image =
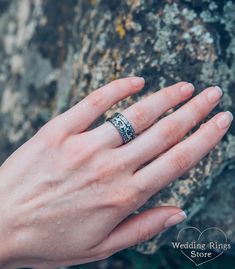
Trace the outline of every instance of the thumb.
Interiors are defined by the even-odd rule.
[[[170,206],[162,206],[162,207],[151,209],[144,212],[138,215],[131,216],[131,217],[126,219],[117,226],[109,235],[99,246],[99,248],[103,252],[112,254],[116,252],[129,247],[150,239],[157,234],[169,227],[177,224],[183,221],[186,217],[185,212],[180,209],[176,207]]]

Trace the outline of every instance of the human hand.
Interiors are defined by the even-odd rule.
[[[185,218],[183,211],[177,207],[169,206],[151,209],[138,215],[128,217],[131,213],[142,205],[154,194],[192,167],[217,145],[230,126],[232,115],[228,112],[218,113],[192,135],[182,141],[183,137],[217,105],[222,94],[217,87],[208,88],[182,106],[173,113],[155,122],[166,111],[191,97],[193,90],[192,84],[183,81],[161,90],[128,107],[122,113],[130,122],[138,136],[127,144],[122,145],[122,140],[117,130],[109,121],[94,129],[87,130],[93,121],[120,100],[139,91],[144,86],[144,79],[132,77],[114,81],[95,91],[69,110],[48,122],[35,135],[8,158],[0,168],[0,215],[0,240],[5,243],[0,245],[0,268],[10,268],[29,267],[46,269],[89,262],[105,258],[120,250],[149,239],[170,226],[178,223]]]

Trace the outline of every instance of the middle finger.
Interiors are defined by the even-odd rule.
[[[136,134],[139,134],[148,128],[164,113],[187,99],[192,95],[194,88],[191,83],[184,82],[180,82],[170,86],[162,89],[148,96],[142,100],[132,105],[120,113],[129,121],[134,129]],[[105,123],[98,127],[93,130],[92,131],[97,140],[99,136],[103,140],[106,146],[113,148],[117,147],[123,144],[122,139],[116,128],[109,122],[105,122]]]

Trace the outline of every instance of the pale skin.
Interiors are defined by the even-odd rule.
[[[171,226],[185,220],[185,215],[181,209],[173,206],[164,206],[152,209],[138,215],[130,215],[156,193],[195,165],[215,147],[228,130],[232,120],[231,112],[219,112],[184,140],[186,134],[206,117],[220,101],[222,94],[218,87],[209,87],[191,99],[194,90],[191,83],[181,82],[157,91],[120,112],[130,121],[137,135],[135,139],[123,145],[121,137],[111,122],[106,122],[98,127],[88,131],[89,126],[102,114],[119,101],[140,91],[144,85],[144,79],[136,77],[129,77],[114,81],[94,91],[75,106],[50,121],[6,160],[0,169],[0,268],[32,267],[38,269],[47,269],[90,262],[106,258],[116,252],[149,239]],[[165,112],[188,99],[188,101],[174,112],[160,119]]]

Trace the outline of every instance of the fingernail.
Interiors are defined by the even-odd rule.
[[[229,111],[227,111],[222,114],[220,116],[217,120],[216,122],[219,128],[224,129],[228,127],[229,127],[229,126],[233,119],[233,116],[231,112]]]
[[[194,91],[194,87],[192,83],[186,83],[188,84],[183,84],[185,85],[181,86],[180,91],[185,95],[193,94],[191,93]]]
[[[181,222],[187,218],[187,216],[185,212],[183,211],[182,211],[178,213],[173,215],[166,220],[165,225],[164,223],[165,228],[167,228],[171,226],[175,225]]]
[[[210,89],[210,91],[208,93],[207,98],[208,96],[208,101],[211,103],[213,103],[219,100],[219,99],[222,95],[223,93],[220,87],[216,86],[212,89]]]
[[[136,77],[132,79],[131,82],[133,86],[138,86],[138,87],[143,85],[145,81],[143,77]]]

